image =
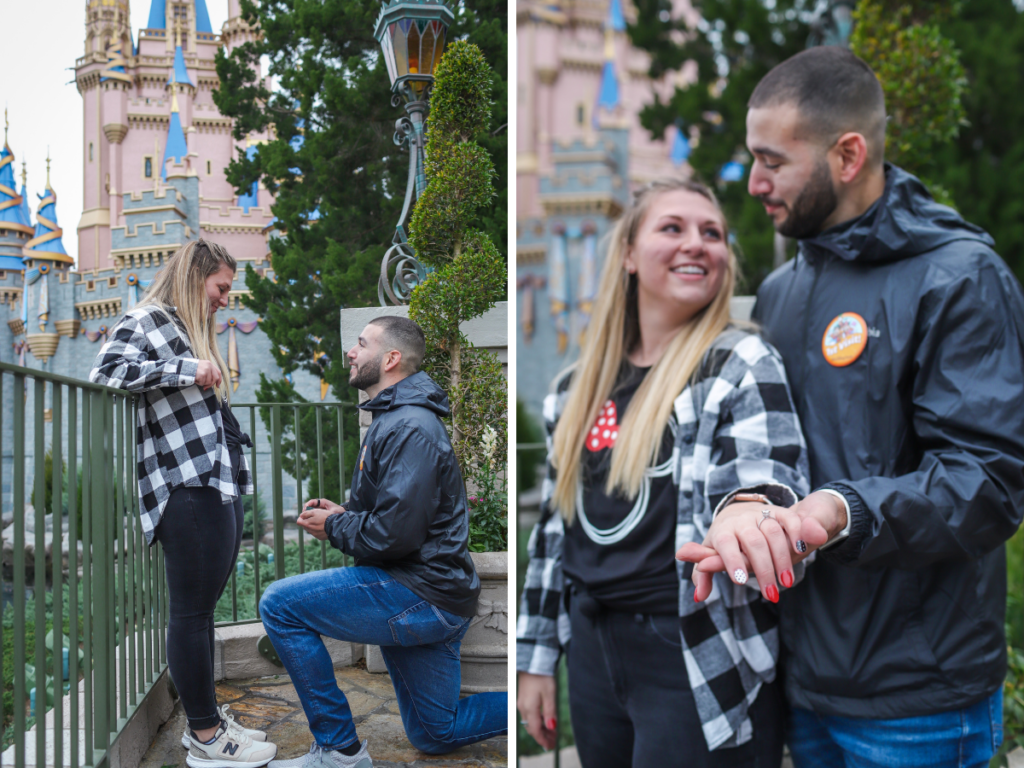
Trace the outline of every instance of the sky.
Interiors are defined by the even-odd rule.
[[[46,159],[48,150],[51,158],[51,184],[57,195],[57,222],[63,230],[63,243],[68,253],[77,259],[78,247],[76,228],[82,211],[83,187],[82,98],[74,83],[74,63],[84,52],[85,0],[32,0],[24,3],[3,2],[3,21],[0,27],[0,108],[7,107],[10,125],[8,142],[15,156],[18,187],[20,192],[22,160],[27,160],[29,201],[33,215],[46,182]],[[130,0],[131,23],[135,39],[148,20],[150,0]],[[228,0],[206,0],[212,28],[218,33],[227,17]]]

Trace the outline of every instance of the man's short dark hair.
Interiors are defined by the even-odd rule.
[[[417,323],[405,317],[393,316],[380,316],[368,322],[382,328],[381,345],[387,352],[393,349],[400,351],[402,355],[402,369],[410,374],[419,370],[425,356],[426,347],[424,333]]]
[[[869,165],[880,166],[884,158],[885,128],[886,117],[884,94],[875,74],[867,64],[847,49],[836,46],[817,46],[795,55],[774,67],[758,84],[747,103],[750,109],[769,107],[790,103],[798,108],[806,137],[830,146],[844,133],[853,131],[863,135],[867,144]]]

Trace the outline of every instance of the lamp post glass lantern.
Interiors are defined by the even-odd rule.
[[[426,185],[424,166],[424,122],[435,72],[443,53],[448,28],[454,20],[454,12],[441,0],[393,0],[383,6],[377,20],[374,35],[380,44],[392,86],[392,105],[398,107],[404,103],[407,114],[396,121],[395,144],[409,147],[410,163],[405,200],[392,244],[382,260],[378,296],[381,305],[408,303],[412,289],[426,278],[427,271],[415,258],[407,243],[404,227],[414,198],[422,195]],[[394,277],[389,276],[394,266]]]

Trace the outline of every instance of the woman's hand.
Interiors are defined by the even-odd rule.
[[[775,578],[786,588],[793,585],[793,563],[803,559],[807,547],[802,538],[802,520],[789,509],[759,502],[742,502],[729,505],[719,512],[709,530],[703,546],[694,543],[683,546],[677,553],[677,559],[696,563],[693,576],[695,587],[695,601],[703,601],[710,595],[712,588],[712,572],[726,570],[733,583],[745,584],[752,569],[764,598],[774,603],[779,601],[779,593]],[[769,514],[767,518],[763,514],[766,509]]]
[[[219,366],[210,361],[204,360],[200,360],[198,364],[198,369],[195,378],[195,383],[205,389],[220,386],[222,379],[222,375]]]
[[[756,503],[731,504],[721,511],[710,528],[703,545],[692,543],[684,545],[676,554],[676,559],[695,563],[693,577],[696,601],[707,599],[712,589],[712,572],[727,571],[734,582],[743,584],[746,575],[753,569],[764,597],[776,603],[778,594],[775,584],[776,573],[783,586],[790,587],[793,582],[792,565],[805,559],[846,525],[845,508],[829,494],[813,493],[789,509]],[[770,509],[771,517],[763,521],[758,531],[757,524],[765,508]],[[765,592],[770,588],[775,589],[774,596]]]
[[[517,706],[528,733],[545,749],[554,749],[556,745],[556,729],[557,721],[555,694],[555,682],[552,676],[518,672],[518,691]]]

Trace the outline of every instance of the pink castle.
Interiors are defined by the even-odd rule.
[[[228,0],[229,17],[218,35],[212,30],[205,0],[153,0],[145,28],[139,29],[137,46],[133,39],[128,0],[87,0],[85,54],[75,62],[77,85],[83,99],[84,210],[78,225],[79,251],[78,271],[98,273],[121,267],[127,254],[112,253],[112,231],[121,227],[133,250],[140,250],[158,227],[139,226],[129,232],[123,195],[137,199],[144,192],[153,192],[153,204],[172,206],[174,201],[162,192],[173,177],[195,178],[198,183],[198,228],[190,227],[181,242],[201,236],[222,243],[239,260],[261,263],[268,253],[265,231],[272,220],[270,193],[257,188],[239,198],[224,176],[229,160],[267,140],[267,135],[253,135],[241,142],[232,137],[232,121],[220,114],[211,97],[219,83],[213,58],[220,45],[230,50],[255,36],[241,17],[240,0]]]

